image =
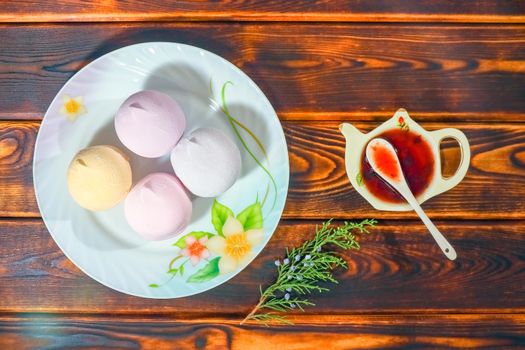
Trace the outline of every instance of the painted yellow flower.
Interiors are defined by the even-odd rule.
[[[85,113],[87,111],[83,103],[83,97],[81,96],[73,97],[73,98],[68,95],[63,95],[63,104],[60,110],[61,114],[66,116],[70,121],[75,121],[78,116]]]
[[[233,217],[229,216],[222,229],[224,237],[218,236],[211,237],[206,244],[207,248],[212,252],[220,256],[218,267],[221,274],[232,272],[249,261],[254,255],[253,248],[262,242],[264,235],[263,229],[253,229],[245,231],[240,221]]]

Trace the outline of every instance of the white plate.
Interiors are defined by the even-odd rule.
[[[132,295],[151,298],[175,298],[196,294],[222,284],[240,272],[265,246],[276,228],[284,207],[289,181],[289,164],[285,137],[277,115],[266,97],[253,81],[235,66],[217,55],[195,47],[174,43],[153,42],[128,46],[104,55],[82,69],[67,82],[54,99],[46,113],[36,140],[33,169],[36,197],[44,221],[53,238],[66,256],[90,277],[111,288]],[[166,92],[179,102],[187,117],[187,132],[204,125],[222,129],[235,141],[241,150],[243,165],[241,176],[234,186],[216,199],[231,209],[235,215],[258,200],[262,205],[264,237],[259,243],[249,246],[250,250],[230,273],[219,262],[233,261],[226,253],[212,254],[206,259],[202,258],[195,267],[189,260],[177,274],[167,272],[170,261],[181,254],[171,267],[175,270],[187,259],[182,249],[173,245],[181,237],[157,242],[145,241],[135,234],[124,219],[122,203],[110,210],[101,212],[90,212],[79,207],[72,199],[67,190],[66,175],[69,162],[80,149],[97,144],[110,144],[118,147],[130,156],[134,184],[147,174],[158,170],[172,172],[168,157],[149,159],[136,156],[122,145],[116,136],[113,125],[113,117],[119,106],[131,94],[144,88]],[[217,235],[217,231],[211,220],[213,199],[194,198],[192,222],[182,235],[195,231],[204,231]],[[72,98],[81,96],[85,112],[71,119],[61,111],[65,96]],[[225,101],[231,116],[240,123],[235,126],[260,165],[253,159],[236,134],[228,118],[222,111],[221,90],[225,86]],[[265,169],[270,173],[275,181],[274,185]],[[243,124],[251,133],[242,128]]]

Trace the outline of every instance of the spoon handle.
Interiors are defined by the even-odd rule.
[[[428,217],[421,207],[407,185],[405,190],[404,187],[403,195],[407,201],[413,208],[425,225],[446,257],[451,260],[455,260],[457,258],[457,254],[455,250],[452,246],[438,229]]]

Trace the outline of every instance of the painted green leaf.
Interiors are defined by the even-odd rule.
[[[246,231],[252,229],[258,229],[263,228],[263,222],[262,209],[260,204],[261,203],[257,202],[245,208],[241,213],[237,214],[237,218],[241,223]]]
[[[363,176],[361,172],[359,172],[356,176],[356,181],[359,186],[362,186],[364,183]]]
[[[182,237],[173,244],[173,246],[176,246],[182,249],[183,249],[187,246],[186,245],[185,241],[187,237],[191,235],[192,236],[196,239],[199,239],[205,236],[211,237],[213,234],[209,232],[201,231],[194,231]]]
[[[149,284],[149,287],[154,288],[159,288],[159,285],[157,284]]]
[[[187,282],[192,283],[199,283],[207,281],[212,279],[219,275],[219,271],[218,264],[221,257],[217,257],[211,260],[210,260],[208,264],[199,270],[188,278]]]
[[[181,277],[182,275],[183,277],[184,271],[184,265],[181,265],[179,269]]]
[[[229,216],[234,216],[233,211],[229,208],[224,205],[221,204],[216,200],[215,199],[212,208],[212,223],[215,229],[218,233],[219,235],[223,236],[222,229],[223,226]]]

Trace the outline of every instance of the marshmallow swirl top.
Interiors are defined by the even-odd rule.
[[[132,173],[130,165],[126,156],[116,147],[104,145],[90,147],[83,149],[76,154],[69,166],[67,176],[67,183],[69,192],[75,201],[82,207],[89,210],[96,211],[109,209],[122,201],[131,188],[132,182]]]
[[[239,149],[236,145],[225,133],[220,130],[212,128],[201,128],[194,131],[186,137],[181,140],[173,150],[171,154],[171,162],[176,174],[186,187],[194,194],[201,197],[216,197],[230,188],[235,182],[240,175],[241,165],[241,157]]]
[[[186,120],[183,112],[178,103],[169,96],[161,92],[149,90],[146,90],[135,93],[126,99],[117,112],[114,120],[116,132],[121,142],[129,149],[133,152],[143,157],[152,158],[163,156],[173,149],[181,137],[186,126]]]
[[[181,183],[174,175],[166,173],[154,173],[145,177],[135,185],[126,198],[125,203],[125,216],[131,228],[144,238],[148,240],[161,240],[169,238],[181,233],[186,228],[190,221],[192,213],[192,204],[189,195],[184,187]]]

